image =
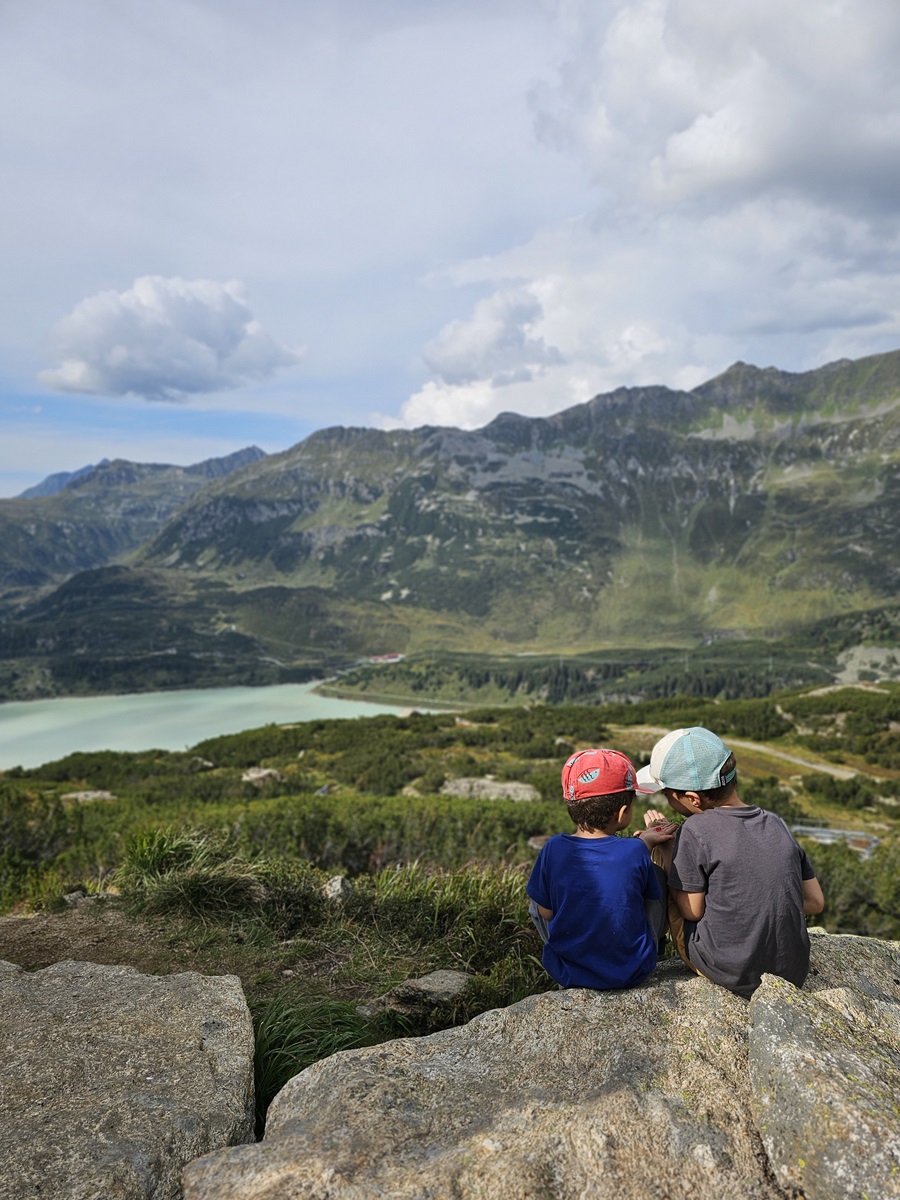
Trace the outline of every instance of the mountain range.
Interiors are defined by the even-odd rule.
[[[265,455],[256,448],[187,468],[114,461],[77,474],[54,494],[0,500],[0,696],[32,695],[63,690],[119,690],[124,672],[135,687],[296,677],[384,652],[573,653],[615,647],[694,646],[720,639],[783,639],[856,613],[892,612],[900,576],[900,351],[795,374],[738,363],[690,392],[658,387],[622,388],[544,419],[503,414],[479,431],[426,427],[406,432],[330,427],[279,454]]]

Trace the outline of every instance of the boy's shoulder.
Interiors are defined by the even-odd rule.
[[[679,834],[688,833],[691,838],[718,844],[727,843],[736,838],[744,841],[743,830],[748,833],[753,830],[753,840],[777,840],[785,836],[793,841],[793,836],[784,820],[779,815],[755,805],[746,805],[738,807],[721,806],[694,814],[682,824]]]
[[[580,849],[589,853],[593,851],[614,854],[632,854],[638,856],[649,851],[642,839],[635,836],[620,836],[612,835],[602,838],[587,838],[568,833],[558,833],[548,838],[541,849],[540,853],[550,855],[557,853],[577,853]]]

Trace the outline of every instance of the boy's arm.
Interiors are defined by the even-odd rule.
[[[803,896],[803,910],[805,915],[811,915],[820,913],[824,910],[825,904],[824,894],[817,879],[813,878],[802,880]]]
[[[681,914],[685,919],[694,922],[701,920],[704,915],[706,894],[702,892],[688,892],[669,887],[670,891]]]
[[[546,844],[540,850],[526,887],[526,893],[542,918],[547,921],[551,920],[554,915],[554,910],[548,908],[538,902],[536,896],[546,896],[549,900],[550,894],[545,877],[546,856]]]

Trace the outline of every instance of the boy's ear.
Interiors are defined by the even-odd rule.
[[[704,802],[702,797],[695,791],[689,791],[680,793],[679,798],[684,804],[695,812],[699,812],[704,810]]]

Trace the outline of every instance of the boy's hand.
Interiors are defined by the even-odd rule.
[[[677,825],[664,819],[650,828],[635,833],[634,836],[641,838],[648,847],[659,845],[670,841],[674,838],[678,828]]]
[[[668,823],[668,819],[665,814],[657,810],[648,809],[644,815],[645,828],[649,828],[656,825]]]

